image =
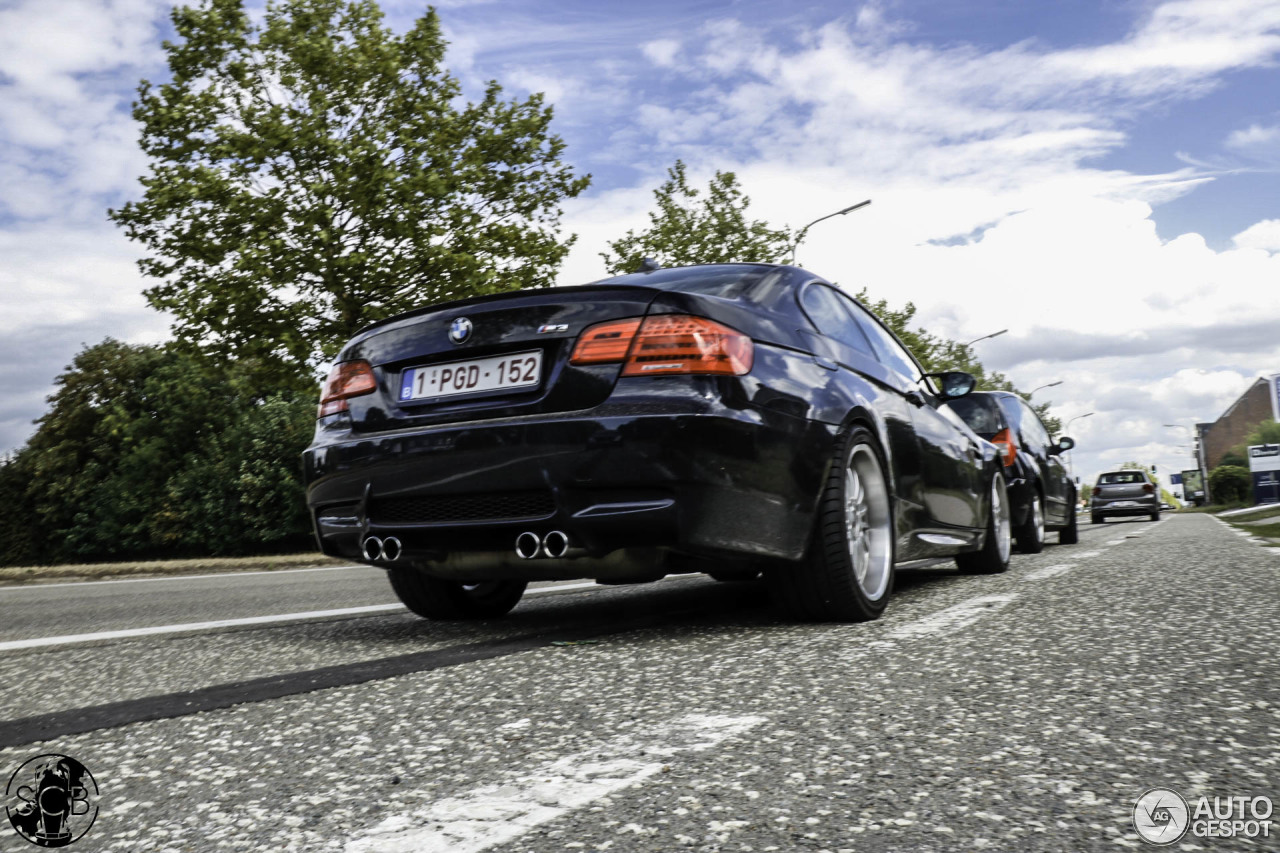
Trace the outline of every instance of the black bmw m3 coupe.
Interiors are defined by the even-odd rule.
[[[579,286],[512,292],[429,306],[375,324],[356,335],[340,352],[322,392],[315,439],[304,455],[308,503],[323,552],[383,567],[400,599],[417,614],[436,619],[487,618],[509,612],[532,580],[588,578],[607,583],[644,582],[674,573],[705,572],[722,579],[763,574],[778,602],[798,619],[842,621],[870,620],[882,613],[892,589],[895,563],[953,555],[963,571],[1001,572],[1011,554],[1008,500],[997,451],[941,403],[972,391],[973,377],[963,373],[925,374],[907,349],[861,305],[826,281],[800,268],[766,264],[727,264],[650,270]]]

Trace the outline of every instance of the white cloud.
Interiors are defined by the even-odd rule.
[[[1234,245],[1240,248],[1255,249],[1260,249],[1272,252],[1280,252],[1280,219],[1268,219],[1256,223],[1232,238]]]
[[[1253,123],[1249,128],[1232,132],[1228,137],[1225,143],[1227,147],[1246,150],[1264,146],[1272,146],[1280,143],[1280,126],[1261,126]]]
[[[680,43],[674,39],[659,39],[642,44],[642,51],[645,57],[658,66],[666,68],[674,67],[676,63],[676,57],[680,50]]]

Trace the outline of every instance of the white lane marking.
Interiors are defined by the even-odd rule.
[[[263,571],[240,572],[232,571],[217,573],[190,575],[177,575],[137,578],[123,578],[95,581],[78,581],[43,583],[38,582],[15,585],[0,585],[0,591],[25,590],[36,590],[70,586],[80,587],[107,584],[140,583],[148,582],[218,578],[236,578],[259,575],[281,575],[305,572],[334,571],[362,568],[374,568],[361,565],[329,566]]]
[[[680,753],[705,751],[766,721],[764,717],[689,715],[645,732],[619,736],[595,748],[567,756],[496,784],[482,786],[405,814],[388,817],[368,831],[367,836],[347,842],[345,853],[474,853],[510,841],[536,827],[638,783],[662,771],[667,760]]]
[[[16,640],[0,642],[0,652],[24,649],[186,632],[200,632],[232,627],[269,624],[290,621],[303,621],[343,616],[371,614],[405,609],[402,604],[396,603],[262,616],[117,630],[82,634]],[[527,591],[526,595],[590,588],[598,586],[593,582],[547,587],[542,587]]]
[[[1075,557],[1080,559],[1100,556],[1104,552],[1097,550],[1091,550],[1074,554]]]
[[[1060,564],[1044,567],[1028,573],[1023,576],[1023,580],[1032,581],[1045,579],[1057,576],[1065,573],[1075,568],[1076,564]]]
[[[1008,594],[981,596],[966,600],[929,616],[898,627],[889,632],[889,637],[893,639],[912,638],[962,629],[986,615],[994,613],[1019,597],[1016,593]]]

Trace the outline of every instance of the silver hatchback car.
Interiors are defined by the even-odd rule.
[[[1107,517],[1119,517],[1148,515],[1152,521],[1158,521],[1160,516],[1160,498],[1157,486],[1144,470],[1122,470],[1101,474],[1092,492],[1091,503],[1091,523],[1096,524],[1103,523]]]

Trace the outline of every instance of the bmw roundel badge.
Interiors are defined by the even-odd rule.
[[[460,317],[452,321],[449,332],[449,339],[455,344],[461,344],[466,342],[470,338],[473,328],[472,322],[468,318]]]

